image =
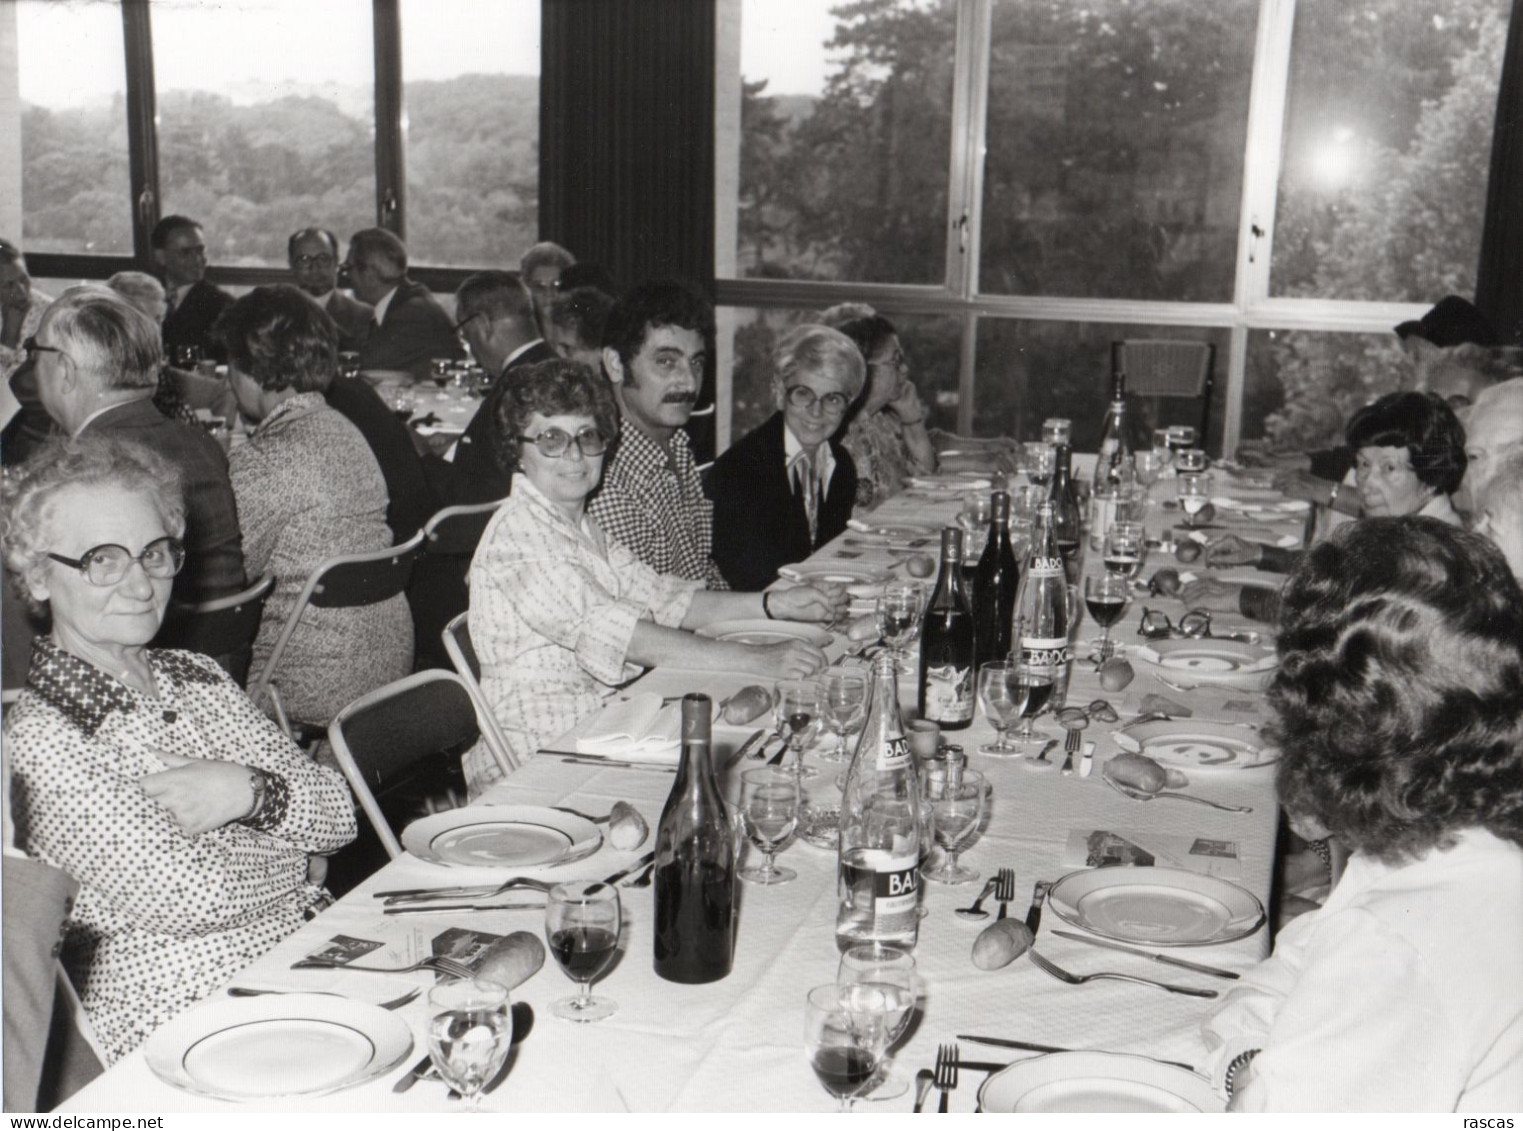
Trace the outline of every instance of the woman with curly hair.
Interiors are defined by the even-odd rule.
[[[1513,1111],[1523,1109],[1523,965],[1517,953],[1523,926],[1523,595],[1498,550],[1480,536],[1427,517],[1374,518],[1345,527],[1309,554],[1284,591],[1279,639],[1281,666],[1269,693],[1282,757],[1277,774],[1281,801],[1298,833],[1337,837],[1352,855],[1323,907],[1298,918],[1278,936],[1273,956],[1243,977],[1205,1028],[1214,1076],[1238,1111]]]

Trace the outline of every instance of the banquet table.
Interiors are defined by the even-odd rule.
[[[799,878],[771,888],[742,884],[735,969],[721,982],[696,987],[665,982],[652,969],[652,888],[623,888],[621,956],[594,988],[619,1003],[614,1017],[580,1026],[553,1018],[549,1005],[575,988],[552,960],[512,995],[535,1009],[533,1031],[515,1050],[505,1080],[483,1100],[485,1110],[830,1111],[835,1105],[814,1077],[803,1051],[804,999],[809,988],[835,978],[836,854],[796,840],[780,858]],[[981,714],[969,729],[946,735],[993,784],[992,813],[962,860],[986,878],[1001,866],[1015,869],[1017,890],[1009,914],[1024,919],[1035,882],[1081,869],[1069,841],[1090,830],[1236,849],[1233,880],[1269,906],[1277,817],[1272,768],[1191,770],[1188,791],[1253,812],[1225,812],[1178,800],[1133,801],[1106,787],[1100,766],[1118,751],[1110,725],[1093,723],[1083,736],[1096,744],[1094,770],[1087,778],[978,754],[976,747],[994,736]],[[907,1076],[932,1065],[937,1045],[969,1032],[1066,1047],[1127,1052],[1198,1065],[1204,1056],[1198,1029],[1218,1004],[1123,982],[1061,983],[1024,958],[991,973],[973,967],[969,950],[983,926],[952,915],[979,891],[981,883],[951,887],[924,882],[916,962],[925,987],[920,1012],[894,1054]],[[366,962],[398,964],[427,952],[429,939],[448,927],[543,934],[544,912],[536,908],[384,916],[374,891],[500,880],[500,871],[434,865],[404,854],[232,980],[238,986],[331,991],[375,1003],[432,980],[430,975],[291,970],[291,963],[339,934],[384,942]],[[122,1060],[65,1105],[68,1111],[448,1111],[459,1106],[434,1079],[393,1095],[392,1084],[424,1054],[425,999],[421,997],[398,1011],[414,1031],[414,1049],[397,1067],[371,1081],[330,1094],[236,1104],[176,1090],[153,1075],[140,1049]],[[482,799],[482,804],[554,804],[602,815],[619,799],[632,803],[651,823],[652,837],[637,851],[618,852],[608,844],[578,864],[526,870],[534,876],[601,879],[648,850],[673,774],[668,766],[574,763],[543,751]],[[1057,937],[1053,929],[1074,930],[1048,906],[1035,942],[1037,950],[1071,972],[1116,971],[1225,992],[1234,983]],[[1149,689],[1189,704],[1193,694],[1159,684],[1142,669],[1126,691],[1103,693],[1082,645],[1094,627],[1084,620],[1067,702],[1082,705],[1104,695],[1121,713],[1121,725],[1136,715],[1123,704]],[[868,523],[949,523],[962,497],[940,488],[898,496],[868,518]],[[649,672],[636,687],[666,696],[701,690],[718,699],[755,679],[739,674],[662,669]],[[1242,939],[1169,952],[1241,973],[1267,955],[1271,940],[1267,924]],[[861,535],[850,531],[810,561],[898,566],[903,556],[863,548]],[[1299,534],[1301,516],[1218,515],[1218,524],[1271,539]],[[1180,618],[1179,601],[1138,596],[1114,636],[1130,646],[1143,603]],[[715,726],[716,766],[766,719],[744,727]],[[964,1069],[951,1110],[974,1111],[984,1072]],[[1030,1054],[963,1041],[963,1059],[1008,1063]],[[807,793],[832,789],[840,765],[809,758],[822,772],[804,783]],[[858,1110],[908,1112],[913,1091],[892,1101],[858,1101]],[[1149,534],[1180,517],[1155,506]],[[1037,731],[1058,738],[1062,732],[1049,714],[1037,720]],[[901,705],[913,712],[913,679],[900,682]],[[747,765],[745,760],[726,777],[727,793]],[[1165,563],[1156,549],[1142,576]],[[500,902],[538,903],[518,892]],[[1260,691],[1237,696],[1262,706]]]

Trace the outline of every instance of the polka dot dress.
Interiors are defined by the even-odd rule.
[[[305,879],[308,853],[336,850],[356,835],[352,799],[339,774],[310,762],[213,662],[202,655],[166,650],[146,651],[159,693],[157,700],[134,690],[41,637],[35,644],[27,687],[5,717],[4,737],[13,773],[13,796],[18,842],[27,852],[70,873],[81,886],[66,928],[64,959],[107,1055],[114,1060],[135,1048],[153,1029],[228,980],[297,927],[318,893]],[[192,837],[182,831],[168,810],[141,792],[139,778],[168,768],[154,755],[157,749],[188,758],[219,759],[261,769],[285,785],[287,809],[274,828],[260,832],[238,821]]]

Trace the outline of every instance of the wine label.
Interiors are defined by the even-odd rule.
[[[1020,661],[1037,667],[1054,669],[1067,663],[1071,657],[1069,643],[1066,637],[1045,638],[1023,637],[1020,641]]]
[[[879,771],[895,771],[910,765],[911,753],[906,739],[902,736],[887,739],[879,750],[876,761],[876,766]]]
[[[1028,559],[1027,574],[1033,578],[1039,577],[1058,576],[1063,573],[1063,562],[1061,556],[1047,557],[1033,556]]]
[[[948,664],[928,667],[925,677],[925,718],[938,723],[961,723],[971,721],[974,712],[973,675],[971,667]]]

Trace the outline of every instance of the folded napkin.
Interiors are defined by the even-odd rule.
[[[643,693],[613,700],[590,721],[576,741],[576,753],[617,760],[676,763],[680,752],[681,705],[677,701],[663,706],[662,697],[653,693]]]

